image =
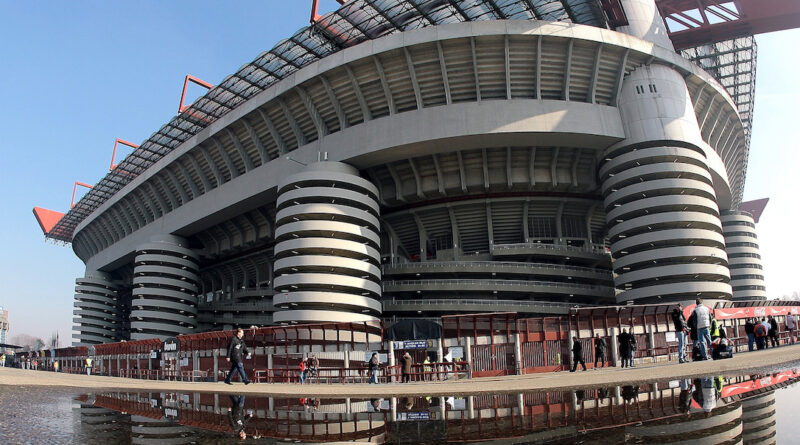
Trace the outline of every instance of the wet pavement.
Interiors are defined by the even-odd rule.
[[[99,444],[159,443],[174,444],[275,443],[295,442],[452,443],[468,442],[487,443],[574,444],[644,443],[747,444],[793,443],[799,431],[794,416],[800,406],[800,370],[770,368],[739,376],[701,376],[626,385],[554,391],[440,396],[414,395],[364,398],[293,397],[268,397],[253,395],[167,391],[91,390],[51,387],[13,387],[0,385],[0,444],[49,444],[56,443]]]

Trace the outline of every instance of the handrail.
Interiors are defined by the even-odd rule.
[[[557,270],[569,270],[595,273],[604,275],[608,273],[606,270],[601,270],[585,267],[565,265],[558,265],[546,263],[499,262],[489,261],[430,261],[426,262],[419,262],[397,263],[383,265],[382,268],[384,273],[388,270],[401,268],[420,269],[431,269],[455,266],[465,266],[463,265],[482,267],[513,267],[526,269],[539,268]]]
[[[594,290],[612,290],[613,286],[597,286],[574,283],[559,283],[543,281],[510,280],[488,279],[483,280],[479,279],[430,279],[428,280],[392,280],[383,282],[383,287],[394,285],[413,285],[436,284],[444,285],[459,284],[470,284],[514,286],[539,286],[561,288],[572,288]]]
[[[598,245],[594,245],[591,247],[578,247],[566,245],[549,244],[541,243],[511,243],[507,244],[492,244],[492,250],[503,250],[519,248],[532,248],[546,250],[571,251],[576,252],[609,255],[609,252],[607,251],[605,246]]]
[[[502,305],[527,306],[536,306],[572,308],[577,305],[574,303],[551,302],[531,301],[501,300],[485,300],[477,299],[473,300],[457,299],[424,299],[402,300],[397,300],[393,298],[390,302],[389,300],[384,301],[384,305],[387,304],[401,305],[405,304],[410,305],[423,305],[448,304],[470,305],[468,304],[489,305],[493,306]],[[587,305],[579,305],[582,306],[589,306]]]

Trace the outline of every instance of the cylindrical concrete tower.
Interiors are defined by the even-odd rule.
[[[131,340],[159,337],[163,339],[174,335],[191,333],[197,326],[196,316],[197,312],[198,276],[197,257],[193,251],[187,247],[187,243],[184,239],[173,236],[161,236],[152,238],[151,242],[138,247],[135,260],[131,309]]]
[[[776,443],[776,418],[775,391],[770,392],[746,399],[742,401],[743,441],[744,445],[755,444],[772,444]]]
[[[113,342],[119,340],[119,328],[122,321],[118,310],[117,291],[109,275],[101,272],[87,270],[85,277],[76,279],[74,313],[75,330],[79,332],[75,337],[74,345],[86,345]]]
[[[275,313],[274,322],[357,321],[376,321],[381,313],[380,230],[377,190],[373,184],[359,176],[355,168],[339,162],[320,162],[309,165],[301,172],[291,176],[279,185],[275,237],[275,289],[280,293],[274,296]]]
[[[730,277],[713,177],[689,92],[682,76],[670,67],[662,65],[645,65],[630,73],[623,82],[618,104],[622,118],[626,139],[607,150],[600,172],[615,275],[615,284],[622,292],[617,295],[618,302],[636,301],[640,303],[683,300],[696,298],[731,299]],[[623,5],[630,24],[617,30],[673,49],[653,0],[623,0]]]
[[[765,287],[763,271],[756,232],[754,219],[748,212],[740,211],[729,211],[723,212],[722,219],[723,229],[731,276],[731,283],[734,300],[762,300],[767,298]]]
[[[647,66],[636,70],[625,80],[619,105],[628,139],[607,151],[600,173],[612,253],[614,258],[615,286],[624,292],[617,295],[618,302],[651,302],[685,300],[699,297],[715,299],[730,299],[731,293],[724,240],[712,175],[709,169],[688,91],[680,75],[670,68],[663,66]]]

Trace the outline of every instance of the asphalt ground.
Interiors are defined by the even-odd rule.
[[[675,361],[643,365],[623,369],[614,367],[571,373],[567,371],[535,374],[428,382],[377,384],[285,384],[281,383],[244,385],[237,382],[232,385],[221,383],[163,381],[58,373],[7,368],[0,368],[0,394],[4,385],[23,387],[63,387],[80,388],[93,392],[101,389],[164,392],[207,392],[270,396],[329,397],[333,398],[417,395],[455,395],[491,393],[541,391],[614,386],[713,375],[731,376],[774,371],[787,368],[800,367],[800,344],[738,354],[726,360],[692,362],[680,364]]]

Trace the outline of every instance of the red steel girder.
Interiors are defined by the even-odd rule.
[[[732,1],[716,0],[657,0],[657,5],[668,29],[670,37],[676,50],[698,46],[706,43],[722,41],[746,35],[752,35],[796,28],[800,27],[800,0],[736,0]],[[670,31],[670,20],[681,25],[689,29]],[[731,2],[735,7],[731,7]]]

